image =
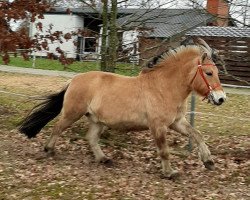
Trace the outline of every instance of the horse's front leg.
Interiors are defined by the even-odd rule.
[[[162,168],[164,177],[169,178],[174,178],[179,175],[178,171],[172,169],[169,158],[170,154],[169,146],[168,145],[166,140],[166,136],[169,131],[170,131],[166,126],[162,126],[162,127],[151,128],[152,133],[154,137],[156,143],[158,155],[160,156],[161,160]]]
[[[200,132],[192,127],[187,121],[184,117],[183,117],[173,123],[170,127],[174,130],[183,134],[187,134],[190,135],[192,140],[196,142],[200,153],[201,159],[204,165],[207,169],[213,170],[214,168],[214,163],[212,157],[211,159],[211,154],[206,144],[205,143],[203,138]]]

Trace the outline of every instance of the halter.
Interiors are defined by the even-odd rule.
[[[202,66],[199,60],[198,61],[198,67],[196,73],[191,82],[192,83],[196,77],[198,73],[198,71],[204,81],[208,89],[207,93],[206,93],[204,98],[203,100],[207,99],[210,93],[215,89],[220,86],[222,86],[218,83],[216,83],[212,86],[209,84],[205,76],[204,75],[202,68],[201,68]],[[217,66],[214,64],[205,64],[205,66]]]

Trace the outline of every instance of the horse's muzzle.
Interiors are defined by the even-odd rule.
[[[226,96],[225,92],[221,90],[216,90],[218,91],[211,91],[208,97],[208,101],[213,104],[215,105],[219,105],[218,106],[225,102],[226,100]]]

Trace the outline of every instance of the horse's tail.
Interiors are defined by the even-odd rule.
[[[60,113],[63,106],[63,102],[65,93],[68,87],[68,86],[61,90],[60,92],[49,95],[45,97],[44,96],[44,101],[33,108],[31,112],[21,123],[20,128],[19,126],[19,131],[24,134],[29,138],[35,137],[46,124],[52,120]]]

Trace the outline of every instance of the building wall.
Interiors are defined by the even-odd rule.
[[[46,31],[48,31],[51,23],[52,24],[53,24],[52,32],[57,31],[61,31],[64,33],[66,33],[77,30],[84,27],[84,18],[77,15],[61,14],[45,14],[43,19],[39,19],[34,23],[31,24],[30,31],[30,36],[32,37],[37,34],[47,35]],[[48,39],[49,45],[49,51],[50,53],[54,53],[56,55],[60,55],[54,50],[58,47],[59,47],[64,51],[65,51],[68,58],[76,58],[76,47],[73,42],[76,38],[71,39],[67,41],[63,38],[62,41],[63,41],[62,45],[60,42],[56,41],[55,40],[52,44]],[[36,57],[37,56],[47,56],[47,51],[42,50],[44,51],[39,51],[35,52]],[[42,32],[38,30],[37,31],[36,24],[40,21],[43,25],[43,30]]]
[[[203,36],[198,36],[203,39],[207,42],[209,46],[218,50],[221,57],[224,61],[227,72],[225,72],[223,67],[220,62],[216,63],[218,68],[221,72],[219,75],[221,82],[225,84],[235,85],[248,86],[249,88],[250,76],[250,37],[237,37]],[[240,35],[240,30],[239,33]]]
[[[129,30],[131,31],[125,31],[122,36],[122,40],[123,52],[125,52],[126,55],[123,56],[130,56],[128,60],[131,62],[133,62],[138,63],[139,59],[138,50],[138,35],[139,35],[138,31],[134,30]]]

